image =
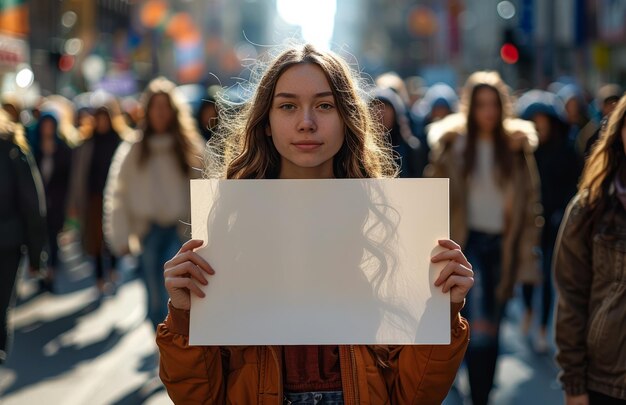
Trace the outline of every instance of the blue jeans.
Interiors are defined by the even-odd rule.
[[[490,234],[470,230],[465,250],[468,261],[472,264],[475,275],[475,283],[466,298],[466,304],[462,312],[469,322],[472,335],[465,357],[469,379],[473,405],[486,405],[493,384],[499,347],[499,327],[504,307],[496,299],[496,288],[500,280],[502,253],[502,236],[498,234]]]
[[[182,242],[179,237],[176,226],[164,227],[153,224],[149,231],[143,239],[143,251],[140,257],[140,263],[141,273],[146,286],[147,294],[147,304],[148,311],[147,315],[156,330],[156,326],[164,320],[168,311],[167,307],[168,295],[164,283],[163,268],[165,263],[169,260],[177,253],[181,246]]]
[[[329,391],[327,392],[316,392],[294,393],[285,393],[284,404],[287,405],[342,405],[344,404],[342,391]]]

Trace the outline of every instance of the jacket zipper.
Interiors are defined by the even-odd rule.
[[[354,386],[355,403],[358,405],[360,402],[358,384],[356,358],[354,346],[350,346],[350,353],[352,368],[352,375]]]
[[[354,346],[342,347],[340,345],[340,362],[342,373],[342,377],[344,400],[345,405],[359,405],[360,401],[358,387],[358,381],[356,371],[356,359]],[[348,352],[348,356],[345,355],[346,351]]]

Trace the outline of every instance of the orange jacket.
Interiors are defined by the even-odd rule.
[[[259,404],[283,405],[281,346],[188,346],[189,312],[177,309],[170,305],[168,318],[158,326],[156,339],[160,352],[160,376],[174,404],[232,404],[236,405]],[[469,341],[469,327],[467,321],[458,314],[462,304],[453,304],[451,308],[452,316],[452,340],[450,345],[390,346],[387,368],[379,365],[368,346],[339,346],[340,364],[345,405],[420,404],[441,404],[453,382]]]

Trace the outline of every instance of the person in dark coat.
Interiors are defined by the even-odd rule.
[[[133,135],[133,131],[127,126],[116,99],[110,96],[101,105],[96,107],[94,114],[94,126],[87,139],[73,151],[73,166],[68,205],[68,222],[78,228],[82,237],[84,252],[91,257],[94,261],[97,288],[101,294],[112,291],[115,283],[119,279],[115,270],[116,258],[110,251],[104,242],[102,222],[103,214],[103,200],[104,190],[112,159],[117,148],[123,139],[128,139]],[[109,281],[105,279],[107,269]]]
[[[374,95],[373,107],[379,109],[379,113],[375,115],[380,118],[382,124],[389,135],[390,139],[390,143],[395,153],[400,170],[399,177],[407,178],[413,178],[422,177],[424,168],[428,162],[428,157],[423,144],[413,133],[411,129],[411,124],[408,119],[406,106],[400,96],[390,89],[377,88]]]
[[[542,298],[540,328],[534,346],[536,351],[542,353],[548,350],[547,331],[553,299],[552,274],[551,270],[554,247],[558,232],[567,204],[575,194],[582,166],[574,147],[568,140],[570,129],[565,116],[565,110],[560,99],[552,93],[539,90],[532,90],[523,94],[518,101],[517,109],[519,117],[535,122],[540,144],[534,153],[541,183],[541,201],[543,208],[544,225],[541,238],[542,262]],[[526,312],[522,324],[522,330],[525,334],[529,333],[533,315],[533,303],[534,284],[524,283],[522,289]]]
[[[66,208],[72,165],[72,150],[60,137],[58,129],[58,121],[55,115],[49,112],[43,112],[34,130],[32,144],[34,156],[43,181],[46,196],[47,224],[49,251],[48,270],[42,286],[46,290],[52,291],[53,287],[54,274],[59,262],[59,249],[57,237],[64,225],[66,216]]]
[[[46,235],[45,206],[42,183],[36,166],[31,156],[25,139],[13,123],[9,123],[9,116],[0,110],[0,174],[0,234],[0,365],[6,360],[11,337],[11,333],[7,321],[9,309],[13,300],[15,282],[24,245],[27,249],[30,268],[32,272],[45,268],[46,256],[44,249]]]
[[[206,141],[210,140],[218,123],[219,117],[219,113],[217,107],[215,98],[212,94],[201,100],[196,117],[196,119],[200,133]]]
[[[581,140],[584,144],[584,155],[585,159],[590,155],[593,147],[599,139],[601,131],[603,130],[607,123],[610,115],[616,107],[617,103],[623,94],[622,88],[615,84],[608,84],[601,87],[598,91],[596,98],[596,102],[598,105],[601,118],[600,122],[594,129],[590,137]]]
[[[430,150],[427,140],[427,127],[434,122],[438,121],[458,111],[458,96],[452,87],[444,83],[438,82],[429,87],[426,91],[422,99],[415,103],[411,108],[411,114],[414,118],[413,125],[413,133],[420,141],[424,150],[424,154],[428,157]]]

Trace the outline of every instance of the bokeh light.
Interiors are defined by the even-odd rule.
[[[163,23],[167,15],[168,11],[168,6],[166,2],[162,0],[148,0],[144,5],[141,11],[140,18],[143,25],[149,28],[154,28],[158,26]]]
[[[418,36],[431,36],[437,32],[438,26],[437,17],[431,8],[424,6],[417,6],[411,10],[408,16],[408,28],[411,33]]]
[[[24,66],[18,72],[15,79],[17,86],[23,88],[27,88],[33,84],[34,80],[34,74],[30,67]]]
[[[514,5],[511,1],[505,0],[506,1],[501,1],[497,6],[497,11],[500,17],[506,20],[508,20],[514,17],[516,13],[516,10]]]

